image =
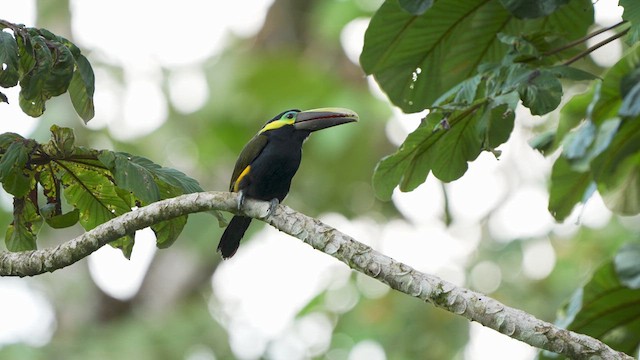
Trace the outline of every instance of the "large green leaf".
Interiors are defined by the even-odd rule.
[[[86,123],[94,117],[94,109],[93,96],[95,88],[95,79],[92,67],[84,55],[80,55],[75,58],[76,64],[76,68],[74,72],[68,88],[69,94],[73,105],[77,113]]]
[[[629,215],[640,213],[640,121],[634,119],[623,122],[608,147],[592,161],[592,168],[594,179],[598,185],[598,189],[608,207],[619,213]]]
[[[394,104],[400,107],[406,112],[416,112],[432,106],[436,99],[460,82],[472,76],[481,63],[500,62],[509,48],[501,43],[496,35],[500,33],[515,35],[546,31],[564,35],[568,41],[583,36],[593,21],[593,6],[589,0],[574,0],[546,17],[534,20],[519,20],[507,11],[498,0],[442,0],[437,2],[421,16],[412,15],[403,10],[396,1],[386,1],[374,15],[365,35],[365,44],[360,61],[366,73],[373,75]]]
[[[555,11],[559,7],[566,4],[570,0],[539,0],[535,1],[527,0],[500,0],[501,3],[515,16],[519,18],[537,18],[549,15]]]
[[[636,287],[629,287],[629,279],[638,278],[638,244],[631,244],[621,248],[613,261],[608,261],[597,269],[587,284],[576,291],[557,322],[561,326],[573,331],[600,339],[613,348],[634,357],[640,342],[640,290]],[[556,358],[556,356],[545,353],[539,358],[544,359]]]
[[[36,34],[30,37],[30,42],[32,46],[35,62],[35,66],[21,77],[20,82],[21,90],[19,94],[19,103],[23,111],[29,116],[36,117],[41,116],[45,109],[45,102],[49,97],[44,88],[51,74],[53,63],[53,57],[44,38]]]
[[[590,186],[594,182],[589,171],[580,172],[573,169],[565,157],[560,157],[554,163],[551,174],[551,183],[549,193],[549,200],[548,209],[552,216],[558,221],[563,221],[569,216],[575,205],[586,200],[591,195]]]
[[[28,196],[27,197],[14,198],[13,222],[8,226],[5,236],[5,241],[7,249],[14,252],[32,250],[36,249],[36,236],[42,223],[42,219],[38,213],[36,207]]]
[[[148,169],[149,164],[154,164],[149,160],[144,158],[123,153],[116,153],[109,151],[102,151],[98,157],[101,162],[110,169],[113,174],[115,183],[120,187],[129,191],[142,201],[144,206],[160,199],[160,192],[153,175]]]
[[[29,170],[26,165],[35,146],[35,141],[22,141],[18,140],[13,142],[2,156],[0,160],[0,180],[5,191],[17,197],[23,197],[28,194],[35,184],[33,171]]]
[[[18,53],[18,47],[16,41],[8,32],[0,31],[0,87],[4,87],[6,88],[15,86],[18,82],[19,78],[18,66],[19,62]]]
[[[631,22],[631,26],[627,40],[628,45],[633,45],[640,41],[640,3],[636,0],[620,0],[619,5],[623,7],[624,11],[622,16],[624,20]]]
[[[98,168],[69,161],[60,160],[55,166],[56,170],[64,187],[64,194],[67,202],[79,210],[79,222],[87,231],[97,226],[131,210],[130,202],[119,194],[117,187],[109,180],[109,173]],[[126,257],[130,256],[133,244],[132,237],[128,236],[110,245],[120,248]]]

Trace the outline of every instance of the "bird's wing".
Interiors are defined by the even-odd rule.
[[[248,173],[247,168],[260,154],[267,144],[268,142],[268,137],[261,134],[257,134],[247,143],[241,152],[236,162],[230,183],[229,191],[234,191],[235,185],[240,179],[241,175],[243,176]]]

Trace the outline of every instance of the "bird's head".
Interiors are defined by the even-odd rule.
[[[260,133],[266,133],[272,131],[276,131],[280,129],[291,131],[301,131],[309,133],[315,131],[351,122],[358,121],[358,115],[354,112],[348,109],[340,108],[320,108],[305,111],[301,111],[296,109],[282,112],[266,123],[264,127],[260,130]]]

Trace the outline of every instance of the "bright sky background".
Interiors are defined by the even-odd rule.
[[[472,269],[470,279],[465,278],[464,265],[480,241],[480,229],[477,222],[499,203],[501,208],[489,220],[490,235],[501,241],[542,236],[541,240],[525,246],[523,274],[532,279],[544,279],[555,266],[555,252],[543,235],[551,231],[566,235],[576,231],[578,215],[583,226],[602,227],[610,215],[597,195],[584,208],[578,210],[563,224],[557,226],[547,211],[546,179],[552,163],[529,148],[527,128],[541,120],[530,118],[519,123],[509,142],[502,146],[503,154],[499,162],[491,154],[483,153],[462,179],[447,185],[455,224],[447,228],[441,221],[443,198],[440,185],[433,177],[412,193],[394,192],[393,202],[407,218],[380,225],[367,217],[348,221],[339,214],[324,214],[322,220],[383,252],[420,270],[435,274],[459,285],[470,283],[476,290],[490,294],[500,286],[502,273],[496,264],[486,260]],[[209,96],[201,63],[224,49],[228,33],[249,37],[261,27],[271,0],[230,1],[182,0],[178,6],[175,2],[147,0],[115,0],[104,2],[71,0],[74,39],[94,59],[124,67],[124,85],[120,85],[103,69],[96,67],[96,118],[89,123],[90,128],[107,128],[117,139],[128,140],[152,132],[166,120],[168,102],[184,113],[197,111]],[[232,348],[239,359],[254,359],[262,356],[268,341],[276,341],[269,349],[269,357],[277,359],[303,358],[307,354],[320,354],[329,347],[332,325],[325,315],[311,314],[296,320],[295,314],[321,291],[329,289],[328,306],[337,313],[346,312],[363,296],[375,298],[385,294],[389,288],[363,276],[355,286],[347,281],[351,271],[343,264],[269,227],[265,227],[250,241],[245,241],[235,257],[221,264],[211,280],[216,294],[211,301],[211,315],[228,328]],[[39,290],[20,280],[0,278],[0,345],[24,340],[35,345],[47,343],[55,328],[54,309]],[[99,287],[114,297],[126,299],[136,293],[155,251],[153,235],[149,230],[138,234],[131,261],[124,260],[119,251],[106,247],[90,256],[89,263],[91,276]],[[471,341],[465,352],[465,359],[531,359],[534,352],[530,347],[472,323]],[[28,136],[39,120],[24,116],[16,104],[0,105],[0,119],[14,119],[0,122],[0,132],[11,131]],[[341,43],[350,59],[357,64],[368,19],[355,19],[342,32]],[[3,19],[34,25],[34,0],[0,0]],[[388,138],[398,145],[425,114],[407,115],[395,111],[387,127]],[[385,353],[375,339],[354,344],[348,359],[386,359]],[[598,20],[605,26],[621,20],[614,1],[598,1]],[[161,90],[160,66],[172,69],[167,100]],[[595,53],[598,61],[611,61],[621,49],[609,46]],[[145,36],[147,29],[160,29],[161,36]],[[384,98],[374,81],[370,81],[372,92]],[[18,98],[14,88],[5,92],[12,99]],[[132,26],[113,26],[114,19]],[[522,109],[517,118],[528,117],[527,110]],[[139,16],[147,13],[153,8],[153,16]],[[495,346],[504,349],[496,354]],[[262,296],[254,296],[256,289]]]

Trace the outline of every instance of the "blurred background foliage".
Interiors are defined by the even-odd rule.
[[[79,44],[96,70],[96,118],[87,127],[77,118],[67,96],[54,99],[27,135],[44,141],[52,123],[74,128],[78,145],[125,151],[183,171],[198,180],[205,190],[225,190],[238,152],[264,122],[284,109],[336,106],[354,109],[362,120],[356,125],[316,134],[305,144],[304,159],[285,204],[311,216],[323,216],[329,223],[403,261],[403,255],[395,252],[408,233],[420,246],[404,246],[418,269],[429,270],[455,283],[477,290],[547,321],[554,321],[558,310],[603,261],[611,257],[622,244],[638,238],[638,218],[613,216],[600,203],[576,212],[562,225],[549,224],[542,230],[496,238],[492,223],[515,193],[532,183],[545,189],[550,167],[540,155],[513,145],[506,149],[497,172],[504,177],[499,198],[480,217],[462,222],[454,216],[462,211],[445,211],[443,193],[455,197],[455,183],[444,187],[431,178],[423,187],[429,192],[394,195],[394,202],[376,201],[370,180],[377,161],[394,150],[417,120],[400,114],[386,100],[349,55],[358,45],[345,41],[345,29],[367,21],[382,2],[363,0],[274,0],[257,32],[247,34],[227,33],[224,49],[193,64],[172,65],[152,60],[132,70],[116,58],[120,50],[107,51],[84,44],[72,27],[81,15],[71,0],[35,1],[35,23],[26,25],[46,28]],[[221,264],[215,247],[222,231],[210,215],[192,215],[182,235],[170,249],[152,253],[148,267],[141,270],[139,287],[130,296],[114,296],[99,280],[89,261],[31,279],[0,279],[0,314],[14,314],[15,322],[0,321],[0,359],[201,359],[260,358],[283,359],[310,358],[349,359],[486,359],[477,344],[482,338],[466,320],[385,288],[306,248],[294,248],[296,242],[254,223],[240,251],[266,238],[275,239],[265,244],[276,251],[254,254],[264,260],[259,264],[237,255],[237,265]],[[240,326],[234,321],[233,298],[216,293],[227,291],[215,284],[244,280],[229,274],[243,268],[249,279],[278,265],[282,258],[316,256],[326,261],[315,275],[302,280],[316,284],[303,306],[289,310],[295,315],[271,333],[256,332],[245,318]],[[142,129],[155,113],[162,124],[137,133],[122,124],[124,99],[119,96],[137,79],[132,72],[148,70],[161,93],[134,100],[143,108],[135,120]],[[189,23],[166,17],[166,28],[146,28],[112,19],[111,27],[127,27],[128,40],[144,48],[149,37],[162,38],[165,31],[177,32],[204,44],[211,40],[208,33],[192,29]],[[206,97],[198,107],[180,108],[180,91],[202,84],[186,82],[186,88],[175,87],[176,77],[191,68],[205,79]],[[490,350],[491,358],[527,359],[535,353],[525,345],[510,351],[505,336]],[[283,287],[299,286],[285,277],[268,278],[265,292],[249,291],[258,303]],[[40,233],[41,246],[52,246],[81,233],[81,228]],[[430,268],[429,259],[438,258],[441,246],[466,246],[453,262]],[[526,120],[530,114],[516,114],[521,121],[514,136],[527,140],[545,120]],[[0,211],[0,223],[10,223],[10,205],[5,198]],[[21,291],[29,293],[34,303],[6,300]],[[153,17],[153,10],[133,7],[134,17]],[[304,261],[297,266],[285,268],[285,272],[307,274]],[[18,121],[7,117],[4,108],[18,106],[13,102],[0,108],[2,122]],[[2,6],[20,6],[17,1],[2,0]],[[196,13],[204,10],[185,6],[180,11]],[[547,164],[527,170],[530,161]],[[602,71],[598,64],[589,62],[591,71]],[[419,221],[428,211],[435,220]],[[484,184],[478,183],[474,191],[482,193]],[[119,264],[105,271],[117,274]],[[495,160],[487,157],[477,167]],[[535,273],[536,265],[549,269]],[[225,265],[225,274],[215,275]],[[413,207],[401,205],[413,201]]]

